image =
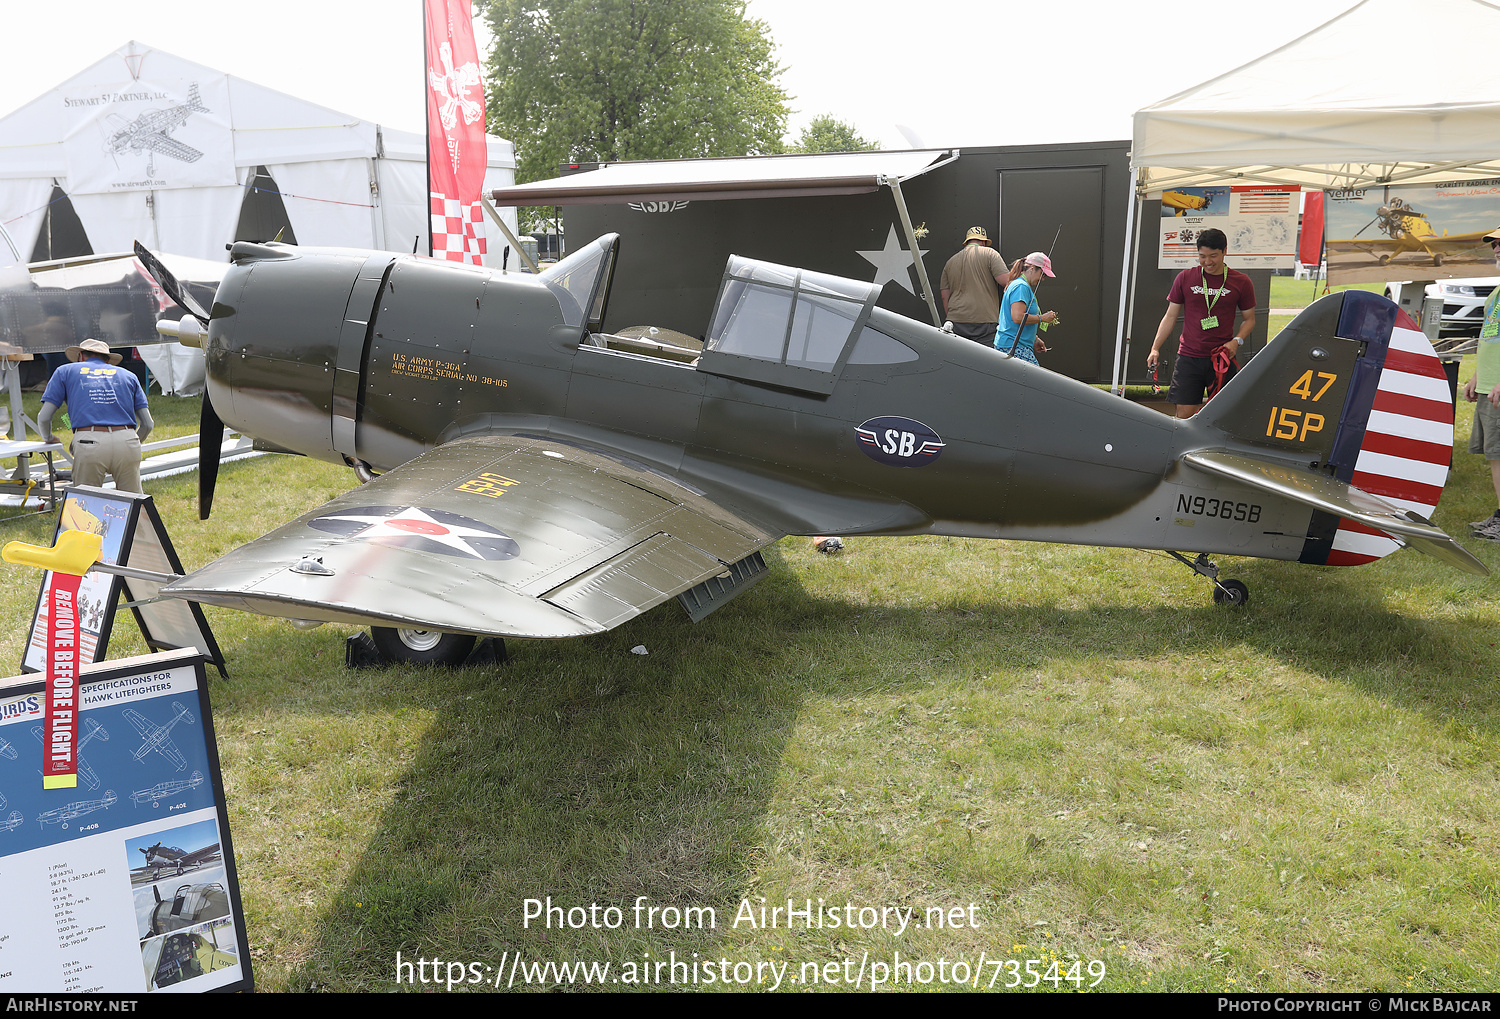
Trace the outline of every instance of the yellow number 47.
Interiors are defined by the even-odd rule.
[[[1316,394],[1312,394],[1312,387],[1314,379],[1314,373],[1311,369],[1304,372],[1289,390],[1290,394],[1297,395],[1304,400],[1312,399],[1316,403],[1337,380],[1337,375],[1321,372],[1316,373],[1317,379],[1326,380]]]

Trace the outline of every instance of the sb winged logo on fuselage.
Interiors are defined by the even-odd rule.
[[[855,429],[861,450],[872,459],[885,465],[907,468],[924,466],[936,460],[946,445],[935,430],[921,422],[900,416],[883,416],[869,419]]]
[[[307,522],[309,527],[350,539],[438,554],[491,561],[511,560],[519,554],[519,545],[509,535],[483,522],[452,512],[431,508],[408,506],[370,506],[319,516]]]

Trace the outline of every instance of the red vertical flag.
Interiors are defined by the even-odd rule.
[[[1304,265],[1320,266],[1324,231],[1324,196],[1322,191],[1306,193],[1304,200],[1299,256],[1299,261]]]
[[[483,89],[479,58],[473,31],[471,0],[424,0],[427,95],[427,146],[431,223],[430,253],[437,258],[480,264],[486,249],[480,200],[487,161]]]

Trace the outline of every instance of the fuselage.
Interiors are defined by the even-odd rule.
[[[479,434],[535,434],[642,462],[788,533],[939,533],[1297,558],[1308,519],[1306,508],[1272,506],[1248,488],[1182,471],[1177,464],[1183,450],[1226,442],[1195,421],[1180,422],[993,349],[868,305],[839,349],[763,367],[751,357],[727,356],[715,338],[732,310],[722,295],[703,357],[685,361],[608,347],[610,336],[588,328],[570,298],[537,278],[383,253],[237,247],[240,253],[218,291],[207,341],[209,396],[223,421],[275,448],[386,471],[452,439]]]

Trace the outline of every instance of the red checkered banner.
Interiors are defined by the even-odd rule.
[[[428,155],[432,256],[479,265],[486,249],[480,200],[487,160],[483,89],[479,58],[473,32],[471,0],[424,0],[426,38]]]

